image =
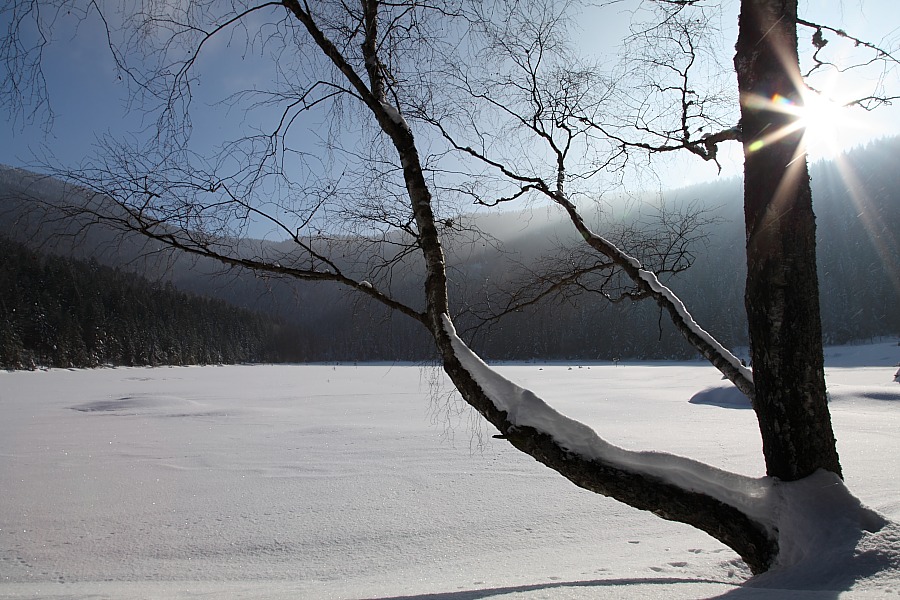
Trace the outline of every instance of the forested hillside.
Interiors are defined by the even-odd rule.
[[[298,361],[305,357],[303,350],[304,339],[298,327],[286,325],[274,319],[237,308],[223,301],[193,296],[177,290],[170,284],[154,284],[134,274],[102,266],[95,261],[86,262],[54,256],[41,255],[5,238],[0,238],[0,354],[0,368],[79,367],[105,365],[144,365]]]
[[[97,263],[148,273],[151,279],[169,281],[178,289],[225,300],[239,307],[267,313],[273,321],[289,323],[304,330],[296,355],[308,360],[421,360],[431,357],[433,348],[420,324],[401,314],[391,314],[384,306],[334,285],[285,280],[226,269],[214,261],[189,259],[169,254],[135,234],[123,236],[94,227],[59,233],[72,222],[35,217],[34,201],[71,193],[58,181],[12,169],[0,170],[0,232],[29,245],[80,258],[96,257]],[[695,355],[652,302],[610,304],[597,294],[549,297],[475,331],[473,309],[504,304],[504,294],[531,265],[540,264],[554,248],[561,266],[567,257],[560,247],[578,248],[581,243],[571,226],[554,207],[536,206],[529,211],[473,215],[471,225],[487,233],[494,242],[447,243],[457,323],[464,335],[473,336],[473,346],[486,358],[512,360],[549,359],[633,359],[689,358]],[[900,334],[900,287],[900,140],[894,137],[853,150],[838,161],[812,164],[811,172],[818,227],[818,253],[824,340],[831,345]],[[695,245],[695,265],[665,281],[681,297],[701,325],[731,348],[747,345],[743,296],[745,272],[743,214],[740,179],[730,179],[667,192],[649,201],[674,207],[692,205],[708,211],[717,218],[704,241]],[[422,267],[412,259],[392,276],[395,295],[414,303],[419,291],[413,286]],[[586,215],[606,214],[603,227],[619,225],[641,211],[639,203],[625,209],[613,199]],[[345,241],[347,261],[354,260],[354,240]],[[276,253],[281,252],[279,243],[254,241]],[[195,352],[174,361],[190,362]],[[145,354],[134,362],[154,362]],[[155,320],[142,326],[152,332]],[[213,355],[199,361],[218,361]]]
[[[838,160],[811,165],[814,206],[817,217],[817,244],[823,336],[826,344],[843,344],[900,334],[900,174],[900,139],[892,138],[852,150]],[[480,339],[479,352],[491,358],[517,359],[538,357],[564,359],[688,358],[696,356],[652,302],[610,304],[597,294],[586,294],[568,299],[551,299],[506,317]],[[746,319],[743,294],[746,274],[741,180],[733,179],[664,192],[664,201],[673,205],[691,203],[712,209],[720,220],[709,228],[709,238],[695,248],[696,260],[690,269],[665,281],[681,297],[699,324],[731,348],[747,346]],[[496,269],[490,273],[495,281],[510,274]],[[529,246],[522,241],[517,249]]]

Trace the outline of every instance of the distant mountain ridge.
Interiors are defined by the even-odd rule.
[[[54,246],[54,252],[83,258],[94,257],[99,263],[144,272],[152,279],[171,281],[177,288],[225,300],[241,307],[258,309],[305,329],[312,360],[419,360],[431,357],[431,347],[419,325],[364,298],[350,296],[335,285],[280,280],[231,271],[212,261],[181,258],[143,239],[91,230],[73,238],[60,235],[56,225],[72,227],[72,223],[35,223],[22,194],[49,196],[66,192],[64,184],[16,169],[1,169],[0,174],[0,231],[32,247]],[[837,344],[900,333],[900,249],[897,242],[900,226],[900,138],[890,138],[850,151],[838,161],[815,163],[811,169],[817,223],[823,330],[826,343]],[[694,355],[650,303],[609,305],[599,298],[549,300],[504,318],[485,335],[475,338],[475,347],[487,358],[516,360],[535,359],[687,358]],[[706,247],[698,248],[695,266],[668,281],[700,323],[730,347],[747,345],[743,306],[744,242],[741,181],[732,179],[665,192],[665,202],[692,202],[711,209],[722,221],[711,229]],[[520,212],[473,217],[483,228],[504,237],[504,251],[527,259],[555,238],[575,240],[573,229],[551,206]],[[509,272],[490,248],[475,248],[453,256],[455,309],[460,310],[478,300],[486,282],[500,285]],[[397,282],[401,293],[417,299],[418,286],[413,277]]]

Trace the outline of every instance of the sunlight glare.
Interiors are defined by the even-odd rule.
[[[853,127],[853,116],[849,108],[821,94],[808,90],[803,96],[804,106],[800,107],[798,113],[799,118],[798,125],[804,129],[804,145],[808,153],[812,154],[817,158],[834,156],[842,151],[842,145],[840,140],[842,130],[849,127]]]
[[[770,98],[757,97],[749,99],[748,103],[752,106],[794,116],[795,120],[788,126],[772,132],[751,144],[749,150],[754,152],[799,130],[803,131],[802,149],[814,159],[831,158],[841,153],[846,146],[844,138],[849,131],[862,128],[861,122],[857,122],[850,108],[815,91],[807,89],[802,93],[802,104],[778,94]]]

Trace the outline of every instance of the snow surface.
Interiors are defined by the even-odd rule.
[[[892,551],[900,541],[896,526],[848,539],[853,527],[828,527],[811,555],[793,557],[811,566],[787,575],[776,572],[743,585],[748,574],[734,553],[704,534],[582,490],[512,448],[451,397],[442,374],[417,366],[317,366],[208,367],[0,373],[0,598],[315,598],[466,600],[480,598],[553,599],[620,598],[879,598],[900,596],[900,568]],[[755,479],[764,475],[759,436],[752,411],[688,402],[701,390],[725,386],[716,370],[701,363],[504,365],[497,370],[518,385],[552,401],[553,407],[597,430],[609,442],[623,448],[680,454]],[[848,486],[864,504],[893,520],[900,521],[900,387],[893,381],[900,350],[895,343],[830,351],[827,374],[834,422]],[[826,510],[854,501],[823,474],[781,502],[780,524],[799,528],[835,519]],[[857,560],[838,572],[827,558],[834,546],[855,548]],[[871,572],[894,561],[894,569],[872,578]]]

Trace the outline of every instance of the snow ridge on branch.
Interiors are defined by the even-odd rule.
[[[585,458],[601,461],[621,469],[655,477],[683,489],[707,495],[737,509],[767,526],[773,526],[767,519],[771,512],[767,504],[774,480],[770,478],[752,478],[725,471],[698,461],[662,452],[634,452],[611,444],[586,425],[559,413],[534,393],[517,385],[499,374],[480,359],[458,336],[450,319],[443,314],[444,328],[452,343],[456,356],[497,408],[507,413],[508,420],[516,426],[531,427],[550,436],[566,449]]]
[[[660,282],[658,278],[653,272],[639,268],[638,273],[641,279],[648,284],[655,293],[665,297],[683,319],[685,325],[695,334],[716,350],[718,354],[743,375],[749,382],[753,383],[753,375],[752,370],[744,365],[736,356],[723,346],[718,340],[697,324],[685,306],[682,300],[666,286]]]

